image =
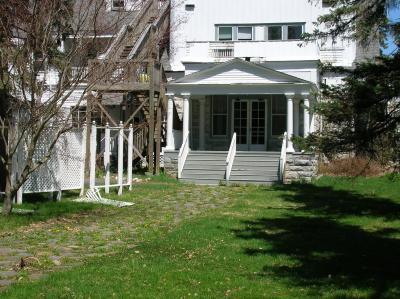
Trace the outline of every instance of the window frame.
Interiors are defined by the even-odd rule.
[[[267,36],[266,40],[269,41],[283,41],[284,39],[284,25],[278,24],[271,24],[266,26]],[[281,38],[279,39],[270,39],[270,35],[269,28],[271,27],[280,27],[281,29]]]
[[[218,37],[218,41],[234,41],[234,26],[217,26]],[[223,28],[230,28],[231,30],[231,39],[221,39],[220,29],[222,29]]]
[[[111,10],[114,11],[125,11],[126,9],[126,1],[124,0],[111,0]],[[115,6],[115,2],[121,2],[124,4],[121,6]]]
[[[301,40],[301,35],[305,34],[304,33],[304,25],[302,24],[297,23],[293,24],[287,24],[286,27],[287,32],[287,36],[286,36],[288,41],[296,41]],[[301,33],[299,38],[294,39],[290,39],[289,36],[289,28],[290,26],[295,27],[300,27],[301,29]]]
[[[287,103],[282,99],[272,96],[271,99],[271,137],[280,137],[287,129],[287,116],[288,118],[287,111],[287,106],[285,105],[283,106],[286,106],[286,113],[274,113],[274,108],[273,110],[274,105],[274,101],[281,101],[285,104]],[[284,116],[285,118],[286,128],[284,129],[282,134],[273,134],[274,128],[274,116]]]
[[[286,23],[266,24],[265,27],[265,41],[271,42],[288,41],[297,41],[301,40],[301,38],[297,39],[289,39],[288,32],[289,30],[289,26],[297,26],[301,27],[302,33],[303,35],[305,31],[305,23],[299,23],[301,22],[297,23]],[[270,39],[270,35],[269,30],[270,27],[281,27],[281,39]]]
[[[226,107],[226,112],[224,113],[214,113],[214,104],[215,96],[212,96],[211,101],[211,133],[212,137],[227,137],[228,135],[229,127],[228,129],[229,120],[228,122],[229,116],[228,97],[226,96],[223,97],[225,98],[224,100]],[[225,134],[214,134],[214,116],[225,116],[226,118],[226,123]]]
[[[237,33],[236,35],[237,37],[237,41],[253,41],[254,39],[254,26],[246,25],[240,25],[236,26],[236,28]],[[250,28],[251,30],[251,38],[249,39],[240,39],[239,36],[239,28]]]

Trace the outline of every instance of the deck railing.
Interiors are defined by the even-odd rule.
[[[159,84],[160,70],[160,66],[155,63],[147,61],[129,61],[121,60],[117,61],[107,60],[94,60],[89,62],[89,67],[91,71],[89,80],[99,87],[99,85],[110,86],[117,84],[150,84],[153,75],[156,84]],[[152,69],[154,66],[154,72]]]
[[[279,172],[279,177],[282,182],[283,182],[284,178],[284,174],[286,162],[287,149],[288,137],[288,135],[286,131],[283,136],[282,146],[281,151],[280,159]]]
[[[226,182],[228,183],[229,181],[233,165],[234,159],[236,155],[237,148],[236,144],[237,136],[236,138],[236,133],[234,133],[232,138],[229,151],[227,156],[226,163],[226,175],[225,173]]]
[[[182,172],[188,155],[190,150],[189,145],[189,132],[184,136],[182,145],[179,152],[178,159],[178,178],[180,179],[182,176]]]

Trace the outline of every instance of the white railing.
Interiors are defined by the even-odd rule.
[[[282,146],[281,151],[280,159],[279,172],[280,179],[283,183],[284,178],[284,174],[286,162],[286,155],[287,151],[288,135],[286,131],[283,136]]]
[[[226,181],[228,184],[230,177],[232,168],[237,149],[236,144],[236,133],[234,133],[232,139],[229,150],[226,160]]]
[[[210,56],[213,58],[233,58],[234,56],[234,44],[232,43],[210,43],[209,46],[210,52]]]
[[[189,132],[184,136],[182,145],[179,152],[178,159],[178,176],[179,180],[181,178],[183,169],[188,155],[190,150],[189,145]]]

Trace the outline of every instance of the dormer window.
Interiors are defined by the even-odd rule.
[[[125,0],[112,0],[112,10],[125,10]]]

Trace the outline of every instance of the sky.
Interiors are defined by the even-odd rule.
[[[390,11],[389,12],[389,18],[391,21],[395,21],[399,22],[400,20],[400,8],[396,8],[398,9],[393,9]],[[392,38],[387,39],[388,47],[387,49],[382,49],[384,54],[388,54],[386,55],[392,54],[395,48],[395,46]]]

